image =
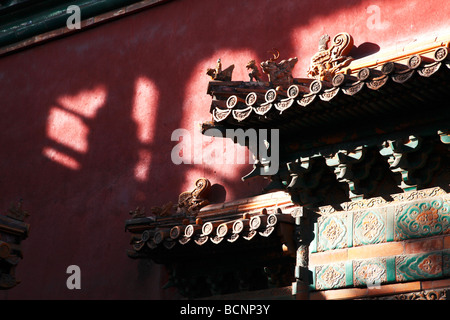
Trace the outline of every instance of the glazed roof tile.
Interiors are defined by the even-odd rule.
[[[368,117],[396,112],[408,112],[416,108],[423,108],[424,102],[439,104],[450,99],[450,91],[447,90],[450,78],[450,62],[448,54],[448,43],[441,43],[418,51],[410,51],[411,54],[394,55],[396,54],[385,55],[383,59],[379,58],[355,60],[347,67],[343,69],[329,81],[310,78],[294,78],[292,85],[287,88],[274,87],[270,82],[220,81],[210,81],[207,93],[213,97],[210,109],[214,124],[206,125],[205,129],[215,126],[265,128],[277,128],[295,131],[348,121],[359,120]]]
[[[150,216],[131,219],[126,221],[126,229],[132,233],[131,244],[136,254],[144,250],[171,249],[178,245],[203,245],[207,243],[212,243],[217,245],[221,243],[232,243],[240,239],[250,240],[260,237],[269,237],[280,223],[294,224],[294,219],[290,214],[294,207],[287,192],[279,191],[223,203],[208,205],[202,208],[196,217],[189,220],[184,215],[164,217]]]

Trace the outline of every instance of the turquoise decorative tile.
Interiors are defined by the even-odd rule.
[[[340,288],[346,286],[346,276],[345,267],[344,263],[335,263],[337,264],[324,265],[315,267],[315,282],[317,290],[322,290]]]
[[[396,241],[414,238],[419,238],[433,236],[448,233],[450,232],[450,207],[449,203],[441,198],[436,198],[400,205],[396,208],[394,229],[395,227],[394,239]]]
[[[354,286],[360,286],[364,285],[369,286],[379,285],[387,282],[387,273],[386,258],[379,258],[375,259],[370,259],[354,261],[353,264],[353,268]]]
[[[353,274],[353,261],[346,261],[345,264],[346,282],[346,286],[353,286],[354,279]]]
[[[352,213],[348,213],[347,216],[346,220],[347,234],[347,247],[353,247],[353,230],[354,214]]]
[[[348,239],[347,238],[347,214],[331,215],[323,216],[318,219],[318,228],[317,251],[322,251],[343,248],[347,246]]]
[[[402,281],[417,280],[441,277],[443,273],[442,263],[443,261],[442,256],[442,252],[435,252],[431,253],[415,255],[405,255],[396,257],[396,281]]]
[[[394,241],[394,226],[395,214],[395,210],[396,206],[389,206],[385,208],[386,216],[386,240],[387,242]]]
[[[396,280],[396,269],[395,256],[391,256],[386,258],[386,278],[387,282],[395,282]]]
[[[318,229],[318,224],[316,221],[314,224],[313,230],[314,228],[314,236],[311,242],[309,247],[309,251],[310,253],[314,253],[317,252],[317,247]]]
[[[384,209],[372,209],[355,213],[354,217],[353,234],[353,245],[355,246],[373,244],[384,242],[386,241],[386,214]]]

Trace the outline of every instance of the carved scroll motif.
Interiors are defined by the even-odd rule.
[[[333,38],[331,47],[328,49],[328,44],[330,37],[326,34],[322,36],[319,42],[319,51],[311,58],[311,66],[308,72],[308,76],[315,78],[322,81],[327,81],[331,82],[333,78],[339,70],[348,65],[353,59],[353,58],[347,56],[353,46],[353,39],[348,33],[339,33]]]
[[[209,202],[206,198],[210,190],[211,185],[209,180],[205,178],[199,178],[195,183],[195,187],[193,191],[180,193],[177,208],[177,213],[183,213],[189,216],[195,216],[201,208],[209,204]]]
[[[172,200],[161,206],[155,206],[151,207],[151,214],[157,217],[162,217],[175,215],[180,216],[195,216],[201,208],[209,204],[209,202],[206,198],[211,186],[209,179],[201,178],[195,182],[195,188],[191,191],[187,191],[180,194],[178,199],[178,203],[173,205]],[[145,217],[145,208],[136,207],[138,208],[129,212],[133,219]]]

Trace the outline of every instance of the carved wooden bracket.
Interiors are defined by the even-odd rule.
[[[369,148],[365,146],[359,146],[351,150],[343,150],[339,151],[333,155],[326,157],[326,161],[327,165],[333,168],[337,179],[340,182],[347,182],[349,189],[349,197],[354,200],[363,198],[364,195],[369,195],[375,188],[381,177],[380,167],[374,167],[376,160],[375,150]]]
[[[292,162],[288,162],[286,165],[290,176],[287,180],[287,190],[295,194],[298,199],[299,203],[306,204],[311,204],[319,202],[323,199],[324,194],[330,185],[324,182],[324,177],[326,173],[327,169],[322,160],[317,157],[302,157]]]
[[[446,157],[446,149],[439,146],[439,140],[446,145],[450,145],[450,136],[447,129],[437,130],[430,129],[414,135],[396,135],[389,139],[382,138],[360,141],[368,144],[343,144],[334,151],[326,147],[307,151],[309,156],[301,156],[302,152],[295,154],[299,158],[281,161],[278,173],[270,177],[271,181],[265,190],[285,190],[289,192],[294,203],[304,206],[317,206],[327,199],[339,197],[354,200],[358,200],[372,196],[378,191],[381,182],[386,188],[391,181],[397,180],[396,184],[388,186],[393,190],[398,187],[405,191],[409,191],[427,187],[436,176],[436,171],[442,169],[441,165]],[[336,188],[344,193],[339,195],[329,190]],[[391,178],[385,179],[392,172]]]
[[[380,154],[386,158],[390,166],[391,171],[400,175],[401,181],[400,179],[399,187],[406,191],[416,190],[418,186],[423,186],[430,182],[433,173],[439,166],[440,162],[440,158],[431,156],[431,152],[433,151],[434,141],[412,135],[406,138],[385,141],[380,148]]]

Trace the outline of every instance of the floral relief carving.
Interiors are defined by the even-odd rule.
[[[402,240],[410,238],[415,238],[431,236],[450,233],[450,207],[448,203],[440,198],[438,199],[410,204],[404,204],[398,207],[396,211],[395,236],[395,240]]]
[[[345,286],[345,269],[343,264],[333,264],[335,265],[317,266],[316,269],[316,289],[320,290],[336,288]]]
[[[431,256],[433,257],[428,257],[426,258],[418,264],[418,268],[429,274],[433,275],[441,273],[442,269],[441,265],[436,263],[436,259],[435,256]]]
[[[338,239],[339,236],[342,232],[342,228],[340,228],[338,224],[334,221],[336,220],[332,220],[326,227],[323,234],[329,241],[334,242]]]
[[[448,300],[447,290],[431,290],[429,291],[425,291],[417,292],[395,296],[394,300]]]
[[[436,289],[438,290],[430,290],[415,292],[408,293],[397,295],[388,295],[390,296],[377,297],[369,298],[369,300],[448,300],[449,296],[448,295],[448,290],[446,289],[440,289],[442,290]]]
[[[330,250],[340,248],[346,247],[345,237],[347,233],[347,229],[343,220],[342,217],[337,217],[332,215],[330,216],[324,216],[319,219],[319,250]],[[347,215],[341,215],[345,218]]]
[[[418,280],[423,279],[440,277],[442,274],[442,253],[440,252],[435,253],[416,255],[400,256],[396,258],[396,280],[401,281]]]
[[[382,259],[378,260],[370,260],[354,261],[354,285],[358,286],[359,285],[371,285],[376,284],[385,283],[387,279],[386,272],[386,259]]]
[[[364,211],[358,214],[355,214],[354,235],[354,244],[357,245],[373,244],[385,241],[385,218],[379,213],[375,211],[371,210],[372,211]]]

